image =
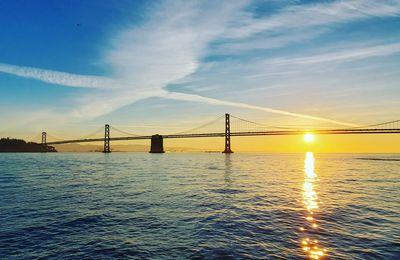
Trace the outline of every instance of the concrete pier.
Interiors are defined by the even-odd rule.
[[[151,140],[151,148],[150,153],[164,153],[163,144],[163,136],[161,135],[155,134],[157,135],[152,135]]]

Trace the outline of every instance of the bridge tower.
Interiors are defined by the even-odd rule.
[[[104,146],[103,153],[108,153],[112,152],[110,150],[110,126],[107,124],[105,124],[105,131],[104,142]]]
[[[42,148],[42,152],[46,152],[47,151],[46,147],[47,149],[47,134],[46,132],[42,132],[41,142]]]
[[[44,147],[45,146],[47,145],[47,136],[46,132],[42,132],[42,136],[41,143]]]
[[[161,135],[155,134],[157,135],[152,135],[151,140],[151,146],[150,153],[164,153],[163,144],[163,136]]]
[[[223,153],[227,153],[229,154],[234,152],[231,149],[230,131],[230,116],[227,112],[225,115],[225,151],[224,149]]]

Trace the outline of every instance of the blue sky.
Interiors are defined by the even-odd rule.
[[[346,126],[367,124],[400,118],[400,1],[381,1],[365,0],[331,1],[262,0],[254,1],[80,1],[76,0],[66,1],[47,0],[31,1],[0,1],[0,91],[0,116],[7,123],[0,126],[0,136],[33,136],[43,130],[66,136],[80,135],[106,123],[119,126],[160,125],[166,128],[188,128],[228,112],[247,118],[275,125],[327,125]]]

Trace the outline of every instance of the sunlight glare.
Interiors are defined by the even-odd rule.
[[[307,134],[304,134],[303,138],[305,142],[309,143],[313,142],[315,138],[314,134],[310,133],[305,133]]]
[[[320,211],[319,206],[321,203],[318,198],[317,193],[315,189],[319,179],[316,174],[314,168],[315,161],[314,156],[312,152],[307,152],[306,157],[304,163],[304,171],[305,173],[303,187],[303,203],[306,210],[306,214],[304,217],[307,222],[303,224],[307,225],[306,229],[303,225],[299,230],[303,232],[302,233],[303,238],[300,242],[303,250],[308,256],[308,258],[313,259],[319,259],[324,258],[327,254],[327,249],[319,246],[319,241],[315,235],[315,231],[311,231],[319,228],[319,225],[317,224],[317,220],[314,216],[314,211]],[[305,238],[304,236],[310,236]],[[313,135],[311,134],[311,135],[313,139]],[[306,134],[305,139],[306,141]]]

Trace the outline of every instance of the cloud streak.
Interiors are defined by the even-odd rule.
[[[324,122],[330,123],[338,125],[353,127],[356,127],[360,125],[347,122],[340,121],[338,120],[334,120],[323,117],[314,116],[305,114],[289,112],[289,111],[282,110],[248,104],[237,102],[228,101],[217,99],[205,97],[197,95],[181,93],[176,93],[170,92],[163,96],[166,98],[187,101],[198,102],[215,105],[225,106],[255,110],[271,113],[294,117]]]
[[[357,60],[366,59],[376,57],[380,57],[398,53],[400,52],[400,43],[396,43],[392,44],[383,44],[372,46],[367,47],[357,48],[348,49],[344,51],[337,51],[321,54],[302,57],[288,58],[282,58],[270,59],[263,62],[263,65],[284,66],[291,66],[296,65],[298,66],[332,62],[349,62]]]
[[[333,25],[338,25],[356,21],[361,21],[378,17],[392,17],[400,15],[400,2],[387,0],[382,1],[366,0],[349,0],[345,1],[337,0],[339,1],[320,2],[298,5],[290,5],[281,9],[279,12],[260,18],[255,18],[253,13],[249,11],[242,11],[234,23],[234,25],[227,29],[223,37],[231,40],[216,47],[211,53],[224,55],[229,54],[234,55],[239,52],[248,50],[279,48],[290,44],[312,39],[333,30]]]
[[[241,16],[241,18],[236,26],[232,28],[227,32],[226,37],[233,38],[241,38],[248,37],[255,34],[267,31],[275,31],[299,28],[303,28],[321,26],[325,26],[374,17],[398,16],[400,13],[400,2],[388,0],[379,1],[371,0],[347,0],[345,1],[333,1],[291,6],[285,8],[278,13],[268,17],[259,19],[253,17],[252,13],[244,12]]]
[[[273,65],[277,66],[294,65],[307,65],[323,63],[332,62],[346,62],[374,57],[386,56],[388,55],[395,54],[400,52],[400,43],[396,43],[394,44],[384,44],[373,46],[360,48],[356,48],[350,49],[343,51],[337,51],[318,55],[314,55],[305,57],[287,58],[280,58],[268,60],[264,62],[264,65]]]
[[[8,64],[0,63],[0,72],[11,74],[16,76],[38,80],[48,83],[66,86],[71,87],[96,88],[111,88],[112,86],[110,79],[103,77],[73,74],[69,73],[50,70],[41,69],[29,67],[17,66]]]
[[[159,89],[158,93],[153,91],[140,93],[132,96],[133,92],[125,91],[125,95],[118,90],[108,93],[106,97],[98,96],[83,97],[81,102],[86,104],[68,114],[69,116],[77,118],[83,118],[87,117],[91,118],[103,115],[118,108],[149,97],[156,96],[170,99],[197,102],[215,105],[249,109],[262,111],[277,114],[331,123],[339,125],[350,126],[358,126],[358,125],[346,122],[320,117],[271,108],[242,103],[210,98],[197,95],[173,92],[169,92]],[[90,76],[83,76],[60,72],[46,70],[43,75],[43,70],[22,67],[22,70],[16,66],[6,65],[3,68],[0,64],[0,69],[13,67],[13,71],[9,71],[5,72],[19,76],[32,78],[50,83],[76,87],[86,87],[97,88],[100,86],[105,86],[104,82],[111,82],[111,79],[102,78],[103,82],[96,76],[96,81]]]
[[[167,91],[166,87],[179,81],[183,82],[201,68],[207,55],[213,52],[209,46],[217,41],[224,41],[216,52],[238,52],[249,49],[277,48],[284,45],[313,38],[321,34],[309,29],[316,27],[328,27],[335,24],[378,16],[395,16],[400,14],[400,1],[386,1],[354,0],[352,1],[335,1],[286,7],[275,14],[260,18],[256,17],[246,9],[250,1],[166,1],[152,9],[147,19],[142,24],[133,26],[118,33],[112,42],[112,48],[105,53],[102,61],[112,67],[112,77],[103,77],[74,74],[28,67],[23,67],[0,63],[0,72],[64,86],[97,89],[99,91],[84,94],[74,101],[79,105],[67,115],[73,118],[91,118],[110,113],[122,107],[143,99],[154,96],[171,99],[256,110],[288,116],[327,122],[345,126],[358,126],[351,123],[315,116],[248,104],[205,97],[197,94],[187,94]],[[261,65],[282,66],[303,65],[355,60],[388,55],[400,52],[400,44],[387,44],[377,46],[327,53],[305,57],[265,59]],[[252,43],[253,37],[265,32],[268,37]],[[288,31],[292,32],[298,29],[297,33],[273,36],[276,31]]]

